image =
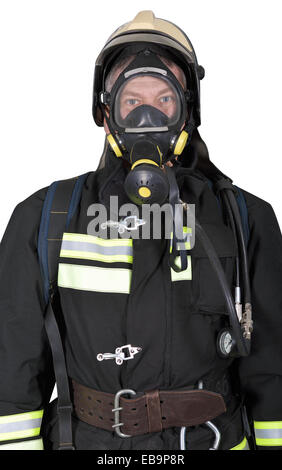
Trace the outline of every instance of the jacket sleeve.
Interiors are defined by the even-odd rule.
[[[250,228],[250,237],[248,249],[254,327],[252,337],[251,352],[249,356],[240,360],[239,367],[239,372],[243,391],[246,397],[246,405],[253,422],[254,436],[258,450],[282,449],[282,235],[273,209],[270,204],[252,195],[252,199],[247,196]]]
[[[29,450],[44,449],[40,435],[40,430],[44,409],[48,403],[54,386],[54,377],[50,350],[44,327],[44,312],[43,287],[37,254],[37,239],[43,201],[47,188],[44,188],[17,205],[11,217],[1,242],[0,249],[0,406],[0,450],[10,449]]]

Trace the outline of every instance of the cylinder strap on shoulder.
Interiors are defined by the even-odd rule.
[[[64,352],[62,341],[54,310],[55,306],[54,299],[57,289],[57,275],[59,255],[63,232],[67,229],[79,202],[84,182],[89,172],[78,177],[60,181],[56,181],[49,186],[43,206],[39,231],[37,248],[41,273],[43,278],[44,298],[46,304],[45,319],[45,327],[52,353],[54,371],[57,385],[58,401],[57,409],[59,426],[59,450],[74,450],[72,435],[72,403],[70,398],[69,385]]]

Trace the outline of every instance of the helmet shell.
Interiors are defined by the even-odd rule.
[[[164,56],[168,53],[170,57],[174,57],[177,64],[180,65],[187,78],[188,88],[192,91],[193,97],[193,116],[196,127],[200,125],[200,81],[204,76],[204,68],[198,65],[197,58],[193,47],[190,41],[186,35],[180,28],[169,21],[154,17],[153,11],[140,11],[133,20],[121,26],[110,36],[98,57],[95,64],[93,94],[93,99],[92,112],[95,123],[99,126],[103,126],[103,116],[99,99],[100,92],[104,91],[104,83],[105,77],[111,65],[120,53],[128,46],[132,46],[132,51],[134,51],[134,46],[138,47],[142,44],[156,47],[161,51]]]

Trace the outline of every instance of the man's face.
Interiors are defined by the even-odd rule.
[[[133,79],[126,83],[119,97],[119,110],[121,119],[124,119],[132,111],[140,105],[150,105],[161,111],[171,119],[176,113],[176,94],[172,87],[165,81],[159,78],[150,76],[141,76]]]
[[[120,100],[120,112],[121,118],[125,118],[134,108],[143,104],[154,106],[165,114],[170,118],[173,116],[176,110],[176,97],[173,88],[165,81],[156,77],[148,76],[140,76],[128,81],[121,93]],[[174,63],[170,63],[168,66],[171,71],[175,76],[183,88],[185,88],[183,73],[181,69]],[[104,128],[107,135],[110,134],[105,118],[104,121]],[[121,69],[120,72],[116,74],[115,80],[122,71]],[[106,111],[109,117],[109,107]]]

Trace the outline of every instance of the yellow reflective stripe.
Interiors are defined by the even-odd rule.
[[[186,280],[192,280],[192,268],[191,257],[189,254],[187,257],[187,266],[186,270],[179,272],[175,272],[171,267],[171,280],[172,282]],[[177,256],[175,259],[175,264],[179,267],[181,266],[180,261],[180,256]]]
[[[282,437],[281,439],[261,438],[256,438],[256,444],[259,446],[282,446]]]
[[[33,439],[33,440],[4,444],[0,445],[0,451],[3,450],[44,450],[43,441],[41,438],[39,439]]]
[[[256,444],[260,446],[282,446],[282,421],[254,421],[254,428],[255,432]]]
[[[4,433],[0,433],[0,441],[6,441],[10,440],[19,439],[25,438],[38,436],[40,432],[40,427],[36,428],[35,428],[18,431],[8,432]]]
[[[98,244],[102,246],[132,246],[132,240],[131,238],[127,239],[122,239],[124,238],[118,239],[105,239],[91,235],[84,234],[70,233],[64,233],[63,236],[63,240],[70,241],[78,241],[91,243]]]
[[[58,286],[62,287],[75,289],[101,292],[124,293],[129,294],[131,281],[132,271],[131,269],[119,268],[105,268],[93,266],[79,265],[59,263],[58,276]]]
[[[63,249],[60,252],[60,257],[74,258],[79,259],[84,259],[95,260],[109,263],[116,262],[121,262],[132,263],[133,261],[133,256],[123,255],[103,255],[98,253],[86,251],[73,250],[69,250]]]
[[[282,429],[282,421],[254,421],[254,429]]]
[[[249,450],[249,447],[246,437],[245,437],[242,442],[237,445],[234,447],[229,450]]]

